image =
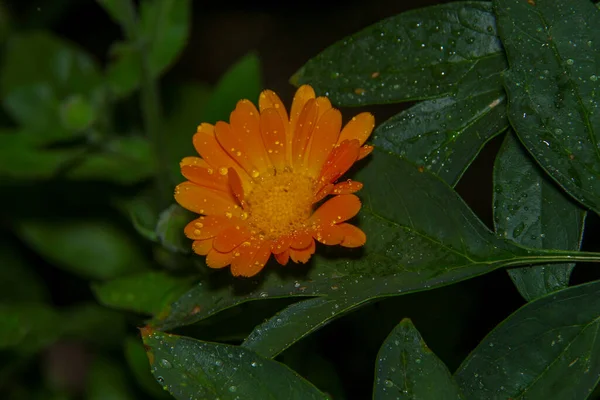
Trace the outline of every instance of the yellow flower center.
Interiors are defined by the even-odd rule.
[[[279,174],[263,178],[246,197],[247,208],[249,216],[248,221],[257,231],[268,239],[273,240],[298,230],[302,230],[305,226],[305,221],[311,216],[315,183],[311,178],[290,172],[284,172]]]

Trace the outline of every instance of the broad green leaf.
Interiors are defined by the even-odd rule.
[[[127,25],[127,20],[130,18],[132,9],[130,8],[132,3],[127,1],[117,0],[96,0],[97,3],[104,8],[114,22],[122,26]]]
[[[157,237],[165,248],[172,252],[189,253],[191,250],[190,242],[184,234],[184,227],[194,218],[194,214],[186,210],[177,204],[172,204],[160,214],[156,228]]]
[[[142,180],[150,178],[155,171],[154,159],[148,141],[140,137],[121,137],[109,141],[103,145],[100,151],[91,153],[81,158],[80,162],[69,169],[66,175],[69,179],[78,180],[107,181],[125,185],[137,183]]]
[[[586,212],[573,201],[552,181],[544,173],[533,161],[513,134],[509,132],[496,159],[494,170],[494,217],[497,233],[520,244],[535,248],[579,250],[581,243]],[[574,263],[543,265],[510,269],[508,273],[525,299],[529,301],[554,291],[567,287]]]
[[[87,376],[86,399],[93,400],[131,400],[135,399],[130,387],[127,375],[121,364],[116,361],[106,357],[97,355],[93,362]]]
[[[423,101],[395,116],[377,127],[374,133],[374,144],[423,166],[433,172],[453,187],[487,141],[508,127],[508,121],[506,117],[506,101],[499,74],[484,83],[478,81],[476,87],[465,90],[463,95]]]
[[[101,78],[96,64],[87,53],[70,43],[48,33],[34,32],[14,36],[8,41],[0,75],[1,92],[6,111],[34,137],[37,142],[43,144],[72,137],[84,133],[84,129],[93,123],[102,105],[104,93],[101,84]],[[79,106],[73,109],[73,98],[78,98]]]
[[[126,276],[101,283],[96,283],[92,286],[95,294],[99,302],[107,306],[119,309],[145,314],[155,314],[159,312],[186,291],[191,285],[193,278],[183,278],[175,277],[164,272],[160,272],[151,271]]]
[[[600,76],[600,32],[597,28],[600,24],[600,11],[589,0],[573,0],[566,2],[547,0],[538,0],[531,2],[516,0],[497,0],[495,5],[501,37],[507,52],[510,69],[505,75],[505,84],[509,100],[508,116],[519,137],[538,163],[571,195],[587,207],[600,212],[600,152],[598,144],[600,137],[600,115],[597,111],[598,106],[597,81]]]
[[[139,337],[128,336],[125,340],[124,345],[124,351],[129,369],[135,377],[139,386],[153,399],[172,399],[172,397],[165,391],[162,388],[153,377],[148,365],[148,359],[142,343]]]
[[[90,279],[110,279],[140,271],[145,269],[147,261],[132,239],[115,225],[105,220],[87,220],[83,219],[73,220],[66,219],[56,220],[38,220],[23,221],[18,224],[17,231],[22,239],[31,247],[51,263],[68,271]]]
[[[144,343],[147,347],[152,371],[156,379],[177,399],[196,399],[219,398],[223,400],[244,399],[275,399],[283,396],[291,400],[327,399],[327,397],[308,382],[284,365],[261,357],[256,353],[237,346],[206,342],[184,337],[151,331],[147,328],[142,331]]]
[[[9,242],[0,244],[0,302],[16,302],[31,303],[42,302],[50,297],[44,282],[38,274],[27,261],[23,255],[19,254],[18,250],[12,246]]]
[[[336,105],[345,106],[398,102],[451,96],[457,93],[461,86],[469,85],[505,69],[505,58],[500,41],[496,35],[495,20],[490,3],[486,2],[457,2],[408,11],[377,23],[336,43],[305,64],[291,79],[294,84],[311,84],[318,93],[327,95]]]
[[[167,312],[153,323],[161,329],[167,329],[196,322],[222,310],[247,301],[274,297],[323,296],[355,297],[357,304],[372,298],[395,295],[438,287],[486,273],[500,267],[525,265],[534,263],[597,258],[596,254],[556,252],[527,249],[502,239],[490,232],[451,188],[434,175],[398,157],[375,150],[369,163],[355,178],[365,184],[360,194],[364,202],[357,223],[367,234],[367,244],[361,249],[320,248],[308,267],[292,264],[284,269],[268,266],[262,275],[253,279],[231,279],[228,273],[211,275],[175,302]]]
[[[0,176],[4,178],[19,179],[28,179],[41,180],[51,178],[85,153],[85,149],[81,148],[57,149],[45,149],[41,148],[35,143],[35,139],[29,133],[22,131],[3,131],[0,131]]]
[[[158,211],[156,210],[154,198],[150,191],[145,191],[132,197],[124,198],[115,198],[114,203],[115,207],[128,217],[136,231],[143,237],[148,240],[154,242],[158,241],[156,230],[156,226],[158,218]]]
[[[169,155],[171,175],[173,183],[178,183],[184,180],[181,174],[179,164],[182,159],[187,156],[194,156],[197,154],[192,143],[192,138],[196,131],[199,124],[206,121],[201,120],[202,113],[211,95],[211,91],[207,86],[198,84],[193,82],[186,82],[175,90],[173,94],[173,100],[169,102],[168,106],[171,110],[167,113],[163,120],[164,126],[162,130],[163,134],[169,137],[165,141]],[[248,94],[240,92],[241,98]],[[256,94],[251,92],[251,98],[255,98]]]
[[[273,358],[298,341],[335,319],[359,306],[364,296],[352,296],[348,297],[329,296],[314,298],[300,301],[289,306],[271,318],[256,327],[244,341],[242,346],[256,352],[264,357]]]
[[[418,400],[434,399],[438,400],[451,399],[463,399],[462,394],[444,363],[427,347],[420,334],[409,319],[404,319],[390,334],[384,342],[378,354],[377,359],[375,383],[373,398],[375,400],[396,399],[400,398]]]
[[[491,400],[498,399],[585,399],[598,383],[600,375],[600,341],[598,335],[600,328],[600,281],[569,288],[548,295],[523,306],[494,329],[467,358],[455,374],[455,378],[461,387],[466,398]]]
[[[189,35],[191,4],[190,0],[143,0],[140,5],[138,26],[137,24],[134,38],[129,38],[127,43],[116,43],[111,50],[114,61],[107,66],[107,78],[109,86],[117,96],[125,96],[140,87],[142,72],[141,52],[147,50],[150,73],[155,77],[160,76],[177,58],[185,46]],[[111,3],[105,6],[113,18],[117,15],[117,10]],[[122,10],[118,10],[118,20],[123,24]]]
[[[98,346],[113,347],[122,343],[126,330],[126,323],[125,316],[121,313],[106,308],[91,302],[78,304],[67,309],[61,312],[63,319],[63,335],[69,339],[74,339]],[[98,332],[104,332],[99,336]]]
[[[262,82],[260,72],[260,63],[256,54],[250,53],[241,59],[228,69],[218,82],[206,104],[199,114],[200,117],[198,123],[205,122],[213,124],[220,120],[225,121],[229,121],[230,113],[234,110],[237,103],[240,99],[248,99],[254,102],[258,99],[259,94],[262,87]]]
[[[52,343],[62,334],[62,320],[60,315],[52,308],[43,304],[0,304],[0,339],[0,349],[15,349],[27,353],[35,352]]]

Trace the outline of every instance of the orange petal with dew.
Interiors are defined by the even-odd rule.
[[[276,260],[279,264],[284,266],[287,265],[288,262],[290,257],[289,249],[285,251],[277,254],[274,254],[274,256]]]
[[[235,220],[222,216],[203,216],[188,223],[184,229],[184,232],[187,237],[194,240],[203,240],[212,238],[216,236],[224,230],[232,226]]]
[[[311,244],[308,248],[297,250],[290,247],[289,253],[292,260],[297,263],[304,263],[308,262],[310,258],[314,253],[316,248],[314,240],[312,240]]]
[[[270,90],[264,90],[259,97],[259,108],[261,113],[268,109],[274,109],[280,116],[282,121],[286,124],[288,123],[289,119],[286,108],[281,100],[278,95],[274,92]]]
[[[244,191],[242,182],[239,176],[236,171],[232,168],[230,168],[228,174],[228,180],[229,188],[231,192],[237,201],[241,206],[244,206]]]
[[[284,121],[279,113],[274,108],[270,108],[263,111],[260,118],[260,127],[263,141],[269,157],[273,165],[277,171],[282,171],[286,168],[287,141]]]
[[[230,125],[220,120],[215,126],[215,130],[216,138],[218,142],[229,156],[233,160],[242,167],[249,176],[255,171],[257,171],[256,167],[252,162],[252,157],[246,147],[244,137],[236,134],[232,129]]]
[[[338,225],[320,226],[313,234],[314,238],[318,241],[324,244],[329,245],[336,245],[341,243],[344,238],[344,231],[340,229]]]
[[[325,162],[330,155],[334,147],[338,137],[342,122],[341,114],[337,109],[331,108],[317,121],[309,145],[309,149],[308,156],[306,160],[306,166],[310,173],[316,177],[321,171]]]
[[[291,128],[293,130],[301,113],[305,106],[307,102],[311,99],[315,99],[315,93],[311,86],[307,85],[301,85],[296,92],[291,106],[290,115],[289,119]]]
[[[310,233],[306,233],[302,232],[303,233],[297,233],[293,235],[290,247],[294,249],[303,249],[309,247],[313,241],[312,235]]]
[[[332,104],[328,98],[323,96],[320,96],[316,98],[317,106],[317,119],[320,119],[323,114],[332,108]]]
[[[361,207],[361,203],[358,197],[352,194],[336,196],[328,200],[319,207],[312,215],[309,219],[309,223],[313,225],[318,229],[318,227],[341,223],[355,216],[359,211]]]
[[[273,242],[271,246],[271,250],[273,254],[278,254],[283,252],[289,249],[290,246],[292,241],[292,237],[290,236],[282,236],[273,241]]]
[[[206,263],[210,268],[217,269],[225,267],[231,264],[234,258],[234,252],[225,253],[221,253],[214,249],[211,249],[207,255],[206,259]]]
[[[342,223],[337,226],[343,231],[344,237],[341,243],[342,246],[351,248],[363,246],[366,242],[366,236],[364,232],[356,226],[346,223]]]
[[[364,112],[357,115],[350,120],[342,130],[339,137],[338,142],[339,144],[345,140],[350,140],[357,139],[362,146],[371,134],[375,125],[375,120],[373,114],[366,112]]]
[[[199,166],[201,165],[185,164],[182,160],[181,167],[181,174],[187,179],[199,185],[219,191],[227,193],[230,191],[227,176],[222,175],[217,171],[206,163],[207,167]]]
[[[252,163],[257,169],[258,173],[265,173],[271,170],[272,166],[270,160],[267,155],[263,141],[260,128],[260,115],[254,104],[248,100],[242,100],[237,103],[235,110],[230,114],[230,126],[233,134],[242,139],[245,148],[248,153]]]
[[[357,159],[359,151],[359,145],[357,140],[350,141],[344,141],[339,146],[334,148],[330,156],[326,162],[321,173],[321,182],[326,183],[334,182],[344,174],[354,163]]]
[[[239,216],[241,211],[235,200],[231,194],[204,187],[191,182],[185,182],[178,185],[175,190],[175,200],[183,207],[195,213],[207,215],[226,215]]]
[[[249,239],[251,235],[247,230],[239,226],[233,226],[221,231],[214,239],[213,244],[213,248],[219,252],[226,253],[231,251]]]
[[[334,185],[330,183],[326,183],[328,184],[323,185],[321,189],[320,188],[313,200],[313,204],[319,202],[331,193],[334,187]]]
[[[250,277],[255,275],[262,270],[268,261],[271,253],[270,248],[271,245],[269,241],[260,243],[254,243],[241,251],[239,256],[235,257],[231,265],[231,269],[232,275],[237,276]]]
[[[345,181],[335,185],[331,193],[337,195],[346,194],[351,194],[356,192],[362,189],[363,185],[361,182],[350,180]]]
[[[315,99],[310,99],[306,104],[299,116],[296,123],[292,128],[293,135],[292,140],[292,166],[301,166],[304,161],[304,155],[316,124],[317,114],[317,107]]]
[[[199,255],[206,256],[212,248],[213,239],[211,238],[209,239],[201,240],[197,240],[193,242],[192,246],[192,250],[197,254]]]
[[[360,160],[364,158],[370,154],[373,151],[374,147],[370,145],[363,145],[359,150],[359,154],[357,160]]]
[[[235,165],[235,161],[227,154],[218,142],[215,135],[215,128],[212,124],[202,123],[198,128],[197,132],[193,137],[193,145],[200,156],[213,167],[217,169],[217,170],[224,167],[226,169]]]

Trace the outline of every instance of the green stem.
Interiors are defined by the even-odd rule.
[[[512,262],[505,263],[504,266],[509,267],[520,267],[528,265],[536,265],[552,263],[563,263],[586,262],[600,262],[600,253],[594,252],[566,251],[562,250],[531,249],[532,257],[518,257]]]
[[[128,39],[137,44],[141,62],[141,106],[144,128],[153,150],[156,164],[156,186],[158,207],[165,208],[171,201],[170,179],[167,166],[169,161],[164,140],[165,136],[161,133],[162,123],[162,112],[157,81],[153,76],[150,59],[150,47],[155,39],[155,33],[148,37],[142,37],[138,26],[138,19],[133,0],[126,1],[127,15],[123,28]],[[169,1],[160,1],[161,9],[156,13],[157,19],[152,26],[156,27],[164,11],[165,5]]]

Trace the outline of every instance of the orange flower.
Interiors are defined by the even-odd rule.
[[[362,246],[366,240],[365,234],[358,228],[345,222],[357,214],[361,205],[360,200],[353,193],[361,189],[362,183],[349,180],[339,183],[335,183],[355,162],[369,154],[373,147],[364,144],[374,128],[374,117],[367,112],[355,116],[342,130],[341,113],[333,107],[326,97],[316,97],[313,89],[306,85],[299,88],[295,95],[289,116],[279,97],[272,91],[264,90],[259,97],[259,110],[248,100],[240,100],[230,117],[230,123],[218,122],[215,126],[205,123],[201,124],[193,138],[194,146],[202,158],[188,157],[181,161],[181,172],[189,180],[177,186],[174,199],[183,207],[202,216],[186,225],[185,233],[193,242],[193,250],[200,255],[206,255],[207,265],[212,268],[222,268],[230,265],[233,276],[253,276],[263,268],[272,254],[280,264],[286,265],[290,258],[295,262],[306,263],[315,251],[315,239],[323,244],[350,247]],[[316,204],[329,195],[334,195],[317,208]]]

